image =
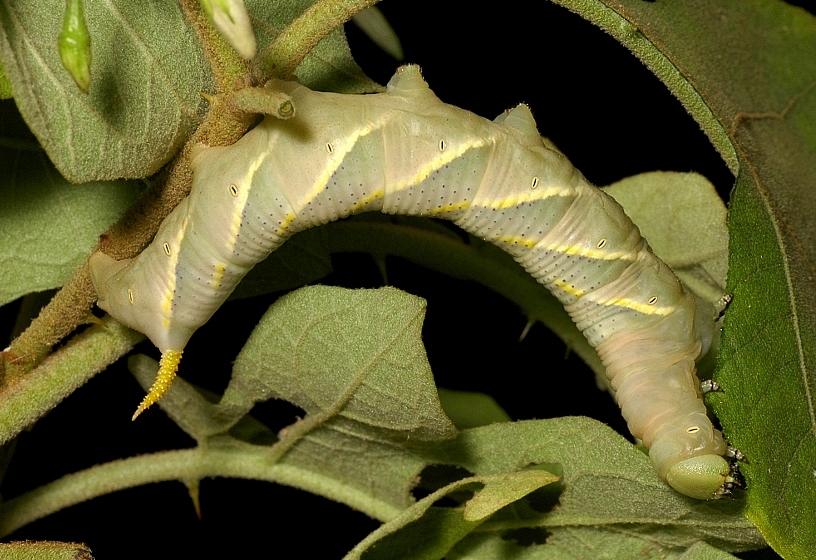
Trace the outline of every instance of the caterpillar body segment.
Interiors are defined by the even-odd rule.
[[[101,307],[123,323],[146,334],[164,354],[181,352],[195,329],[205,323],[250,269],[296,232],[359,212],[372,211],[444,218],[509,252],[531,275],[558,298],[601,357],[616,398],[632,433],[648,446],[656,472],[679,491],[697,498],[712,498],[727,481],[724,441],[707,416],[694,363],[712,336],[714,324],[710,317],[701,318],[698,302],[684,290],[670,269],[656,257],[617,203],[585,180],[563,155],[544,146],[528,107],[520,105],[492,122],[442,102],[429,89],[416,66],[404,66],[389,82],[386,94],[360,96],[313,92],[298,84],[279,82],[275,86],[289,94],[298,108],[297,117],[284,121],[268,118],[231,147],[205,149],[195,157],[192,193],[165,221],[152,244],[137,258],[118,262],[97,253],[91,260],[91,271]],[[166,370],[160,387],[155,384],[140,411],[159,398],[168,385]]]

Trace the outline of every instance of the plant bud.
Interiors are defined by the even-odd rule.
[[[67,0],[62,32],[60,34],[58,40],[60,59],[65,69],[70,73],[78,87],[84,92],[88,92],[90,84],[91,48],[90,37],[84,16],[84,10],[82,0]]]
[[[257,44],[247,10],[242,0],[200,0],[202,7],[224,39],[228,42],[243,59],[250,60],[254,57],[257,51]]]

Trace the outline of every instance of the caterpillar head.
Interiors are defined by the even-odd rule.
[[[729,482],[731,468],[729,464],[721,455],[707,454],[682,460],[670,468],[666,476],[666,480],[670,486],[682,494],[699,499],[710,499],[718,497]]]
[[[732,468],[723,456],[727,448],[720,432],[712,427],[706,416],[703,409],[665,426],[656,434],[649,451],[649,456],[659,476],[680,493],[698,499],[709,499],[721,497],[723,489],[728,488]]]

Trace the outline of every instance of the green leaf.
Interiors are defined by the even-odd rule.
[[[92,560],[93,558],[90,548],[83,544],[41,541],[43,542],[17,542],[0,544],[0,560]]]
[[[547,532],[522,531],[508,532],[504,538],[493,535],[475,534],[465,539],[446,556],[446,560],[490,560],[509,558],[516,560],[560,560],[566,558],[577,560],[617,560],[623,558],[639,558],[661,560],[671,559],[684,560],[736,560],[735,556],[706,544],[698,542],[685,550],[657,545],[649,540],[648,535],[639,535],[622,527],[612,527],[605,529],[577,527],[565,529],[557,528]]]
[[[712,396],[715,408],[727,430],[729,441],[746,455],[747,461],[740,465],[749,489],[749,507],[746,513],[761,529],[771,545],[786,557],[816,558],[816,520],[809,512],[816,508],[816,492],[802,490],[813,487],[816,446],[814,407],[814,352],[816,348],[816,335],[806,296],[800,300],[795,276],[802,271],[801,254],[796,247],[780,246],[779,230],[769,218],[769,200],[750,186],[750,180],[741,175],[732,202],[730,225],[732,236],[729,285],[735,296],[726,313],[720,351],[720,368],[716,378],[725,392]]]
[[[90,73],[92,57],[91,42],[84,16],[83,0],[69,0],[67,3],[62,31],[58,39],[60,58],[64,67],[71,75],[77,85],[83,92],[87,93],[90,86]]]
[[[446,414],[460,430],[487,425],[498,422],[508,422],[512,419],[498,404],[491,396],[483,393],[464,391],[457,391],[439,388],[438,391],[441,404]]]
[[[11,88],[11,84],[2,65],[2,62],[0,62],[0,100],[4,99],[8,99],[13,97],[13,92]]]
[[[311,89],[322,91],[333,91],[341,93],[368,93],[380,90],[380,86],[367,77],[352,58],[343,30],[341,26],[320,42],[310,53],[297,69],[295,73],[298,80]],[[263,0],[246,0],[246,5],[253,21],[260,51],[273,41],[287,25],[313,4],[315,0],[290,0],[286,2],[270,2]]]
[[[218,407],[223,417],[238,418],[250,410],[254,403],[276,397],[293,403],[308,412],[306,418],[287,429],[283,444],[283,464],[306,468],[345,485],[361,488],[382,500],[404,508],[412,502],[408,494],[411,482],[424,464],[404,447],[410,443],[450,439],[457,431],[441,409],[421,339],[421,329],[425,308],[424,301],[394,289],[350,290],[317,286],[302,289],[279,300],[265,315],[235,362],[233,377]]]
[[[421,502],[384,526],[360,543],[343,560],[434,560],[443,558],[454,545],[480,525],[479,521],[468,521],[463,518],[462,510],[429,507]],[[417,519],[412,518],[418,514],[423,515]]]
[[[479,529],[483,532],[525,528],[572,528],[592,526],[599,529],[620,523],[640,532],[647,532],[649,541],[668,548],[687,548],[700,539],[726,550],[743,550],[763,546],[763,541],[752,524],[742,517],[740,502],[702,502],[679,495],[658,479],[647,457],[606,426],[592,419],[577,417],[498,424],[463,431],[459,438],[436,447],[432,452],[432,462],[459,466],[479,475],[511,472],[530,465],[561,465],[564,490],[558,499],[559,507],[552,510],[542,508],[514,511],[505,518],[493,518]]]
[[[404,56],[401,44],[399,38],[382,13],[376,6],[372,6],[360,12],[354,16],[352,21],[379,47],[395,59],[399,61],[403,60]]]
[[[484,488],[465,504],[463,516],[466,521],[482,521],[500,509],[538,489],[556,481],[560,478],[544,470],[530,470],[486,477],[482,477],[479,481],[485,484]]]
[[[368,560],[382,559],[431,560],[442,558],[455,544],[474,530],[492,514],[542,487],[557,481],[558,477],[546,471],[538,470],[529,470],[499,475],[467,478],[453,483],[427,496],[375,531],[360,543],[346,556],[345,560],[363,559]],[[477,491],[462,507],[447,509],[432,506],[443,497],[469,489]]]
[[[679,556],[679,560],[735,560],[736,557],[728,553],[702,542],[698,542],[692,546]]]
[[[5,304],[25,294],[59,287],[73,272],[96,243],[99,235],[135,201],[143,186],[139,183],[122,181],[88,183],[81,185],[72,185],[59,175],[42,150],[25,130],[13,106],[8,101],[0,104],[0,120],[5,124],[0,142],[0,167],[4,174],[0,189],[0,304]]]
[[[648,550],[655,557],[679,557],[686,550],[698,550],[702,539],[727,550],[746,550],[764,545],[755,528],[742,516],[739,502],[701,502],[680,496],[657,479],[647,458],[606,426],[587,418],[558,419],[501,424],[465,431],[455,441],[439,443],[431,452],[436,461],[448,462],[477,473],[434,492],[369,535],[346,558],[455,558],[470,559],[523,558],[629,558]],[[464,507],[450,508],[430,507],[445,494],[459,502],[464,489],[474,491],[473,482],[501,481],[464,500]],[[531,491],[553,476],[544,469],[563,470],[563,493],[559,496]]]
[[[14,89],[15,99],[24,117],[61,173],[72,182],[146,176],[152,174],[173,155],[196,126],[205,103],[200,94],[213,88],[202,50],[191,27],[187,23],[178,4],[120,1],[115,4],[94,2],[87,3],[85,14],[94,49],[90,92],[86,95],[77,90],[70,75],[63,69],[57,46],[65,0],[13,0],[0,5],[0,58]]]
[[[783,1],[755,0],[740,2],[695,0],[679,3],[649,3],[638,0],[557,0],[607,30],[640,57],[675,94],[703,128],[738,178],[729,213],[730,247],[728,290],[735,295],[724,322],[717,379],[725,391],[711,398],[730,441],[749,458],[741,467],[748,485],[748,514],[778,553],[791,557],[816,558],[816,492],[802,491],[813,486],[813,467],[816,463],[816,305],[813,279],[816,275],[816,221],[813,212],[816,199],[816,17]]]
[[[725,292],[728,258],[728,230],[726,224],[726,208],[713,186],[706,178],[695,173],[653,172],[629,177],[604,188],[625,210],[628,216],[635,222],[655,253],[667,263],[693,293],[712,303],[718,302]]]
[[[63,69],[57,46],[65,0],[13,0],[0,6],[0,60],[12,85],[21,113],[61,173],[72,182],[150,176],[174,155],[196,127],[207,104],[201,93],[214,91],[214,81],[197,37],[176,2],[147,4],[136,0],[120,0],[114,4],[93,2],[87,4],[85,14],[93,46],[93,64],[89,94],[78,92],[69,74]],[[378,87],[367,78],[352,59],[341,27],[320,43],[298,68],[297,77],[308,87],[358,93],[371,91]],[[312,2],[300,0],[287,2],[248,2],[247,7],[256,25],[260,48],[266,45]]]
[[[400,432],[411,430],[412,438],[433,440],[451,438],[456,432],[439,404],[432,376],[421,340],[421,327],[425,309],[424,300],[391,288],[376,290],[346,290],[314,285],[280,299],[261,320],[236,361],[232,380],[223,397],[223,403],[253,403],[262,398],[282,398],[297,405],[310,414],[332,414],[379,429]]]

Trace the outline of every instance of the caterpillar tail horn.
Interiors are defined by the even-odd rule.
[[[132,416],[132,420],[135,420],[142,412],[161,399],[170,387],[176,375],[183,351],[177,350],[169,350],[162,354],[159,367],[156,378],[148,393]]]

